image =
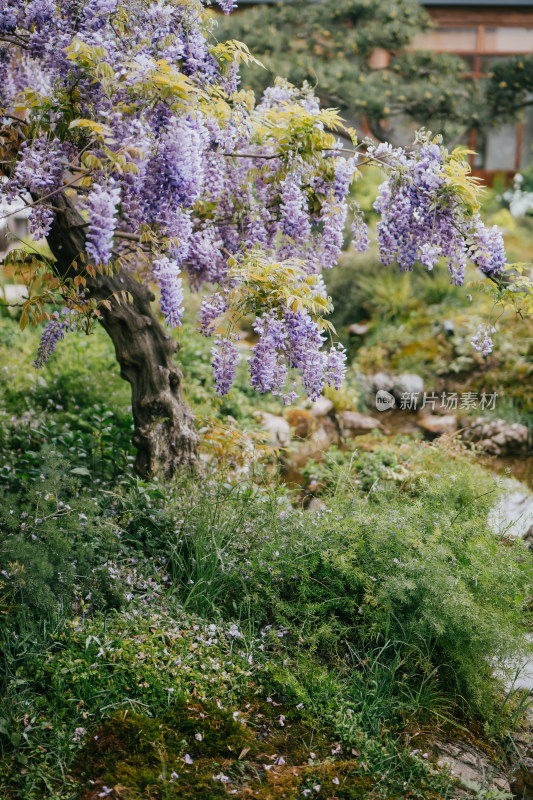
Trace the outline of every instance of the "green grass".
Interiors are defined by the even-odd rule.
[[[495,479],[464,452],[402,438],[387,442],[381,435],[366,437],[354,451],[332,450],[324,462],[307,464],[306,475],[320,483],[325,508],[315,515],[302,510],[299,497],[281,484],[268,468],[236,479],[229,467],[204,466],[201,477],[179,474],[168,484],[134,477],[128,388],[119,377],[110,343],[99,330],[88,340],[75,334],[68,336],[43,372],[28,369],[38,338],[35,331],[18,332],[12,320],[0,319],[0,612],[1,616],[0,795],[7,800],[91,799],[106,786],[122,785],[125,800],[223,797],[226,785],[212,776],[226,775],[239,796],[300,798],[319,784],[339,798],[453,798],[453,782],[409,742],[416,731],[429,754],[434,730],[450,736],[459,729],[488,742],[498,756],[526,701],[520,693],[506,695],[492,668],[527,651],[533,558],[519,543],[511,546],[490,532],[486,518],[500,491]],[[257,400],[246,387],[244,363],[232,396],[212,411],[207,341],[191,336],[188,327],[180,333],[187,397],[199,415],[250,423]],[[441,302],[463,314],[456,297],[431,278],[404,321],[395,300],[358,357],[371,359],[382,334],[383,360],[403,342],[414,346],[430,332],[432,313],[422,319],[419,303]],[[414,349],[392,364],[415,369],[424,357]],[[517,365],[516,357],[504,347],[501,364]],[[518,347],[526,364],[528,351],[523,338]],[[380,314],[381,295],[376,294],[374,314]],[[440,356],[451,344],[437,340]],[[455,344],[455,358],[470,358]],[[512,413],[524,413],[518,399]],[[261,407],[278,410],[272,400]]]

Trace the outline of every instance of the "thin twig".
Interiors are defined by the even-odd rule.
[[[79,181],[81,177],[88,176],[90,173],[86,171],[85,176],[79,176],[69,182],[50,192],[32,203],[28,203],[21,207],[1,217],[0,220],[5,219],[16,214],[18,214],[23,210],[37,206],[49,198],[59,193],[65,189]]]

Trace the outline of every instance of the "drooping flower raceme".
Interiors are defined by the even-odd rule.
[[[479,216],[470,213],[474,203],[474,183],[468,176],[464,162],[448,152],[435,141],[426,136],[418,149],[409,153],[400,148],[394,149],[389,145],[380,145],[376,148],[369,148],[372,156],[390,170],[389,178],[382,184],[374,208],[382,215],[377,227],[381,261],[387,265],[396,260],[402,270],[410,271],[418,261],[431,270],[441,258],[446,259],[453,283],[463,284],[467,260],[473,261],[489,278],[505,267],[505,255],[501,233],[496,229],[486,229]]]
[[[69,310],[65,308],[63,318],[58,312],[54,312],[54,317],[46,326],[42,334],[38,350],[36,359],[34,363],[36,367],[43,367],[47,362],[53,353],[58,342],[64,338],[66,332],[70,330],[72,326],[72,321]]]
[[[196,290],[213,283],[217,293],[200,305],[201,332],[217,335],[217,318],[232,312],[227,299],[240,281],[230,274],[230,262],[258,250],[274,266],[290,257],[304,265],[302,281],[336,264],[343,245],[349,209],[352,216],[353,247],[362,252],[368,245],[368,233],[361,209],[350,199],[350,189],[362,158],[354,135],[354,152],[347,157],[332,131],[341,129],[337,111],[321,109],[312,89],[277,80],[257,102],[246,92],[238,90],[238,62],[251,57],[238,42],[217,43],[212,35],[212,13],[209,0],[86,0],[0,0],[0,57],[0,105],[7,110],[3,125],[13,127],[13,143],[28,135],[26,143],[14,145],[12,162],[0,165],[6,196],[32,198],[31,226],[35,236],[47,235],[56,210],[55,197],[66,190],[84,219],[85,251],[91,262],[127,270],[160,289],[160,307],[169,326],[179,325],[183,312],[183,277]],[[459,156],[449,153],[436,141],[422,135],[411,149],[395,149],[389,145],[369,146],[364,160],[381,164],[388,174],[374,207],[381,215],[377,235],[382,260],[410,271],[418,261],[429,269],[445,258],[453,280],[461,284],[467,262],[473,262],[490,278],[500,273],[505,261],[501,237],[475,217],[475,202]],[[328,350],[320,316],[332,310],[325,301],[312,306],[295,302],[288,274],[284,293],[280,288],[273,305],[265,291],[246,313],[255,320],[258,340],[250,356],[250,379],[256,390],[278,393],[286,400],[294,398],[292,370],[299,370],[307,396],[317,398],[326,383],[338,386],[344,370],[345,353],[339,347]],[[212,361],[218,393],[226,393],[236,372],[237,348],[232,337],[216,340]],[[65,329],[51,322],[44,339],[52,344]],[[216,0],[226,14],[233,0]],[[17,120],[23,105],[25,134]]]
[[[491,336],[491,334],[495,332],[495,328],[489,325],[480,324],[476,334],[471,341],[473,349],[485,356],[489,355],[493,349],[493,342]]]
[[[184,298],[181,274],[181,270],[178,264],[167,257],[163,256],[154,262],[154,276],[160,288],[160,306],[165,318],[165,322],[172,328],[179,326],[184,312],[183,301]]]
[[[214,345],[211,351],[213,357],[212,364],[216,391],[219,396],[223,396],[227,394],[235,378],[236,370],[238,362],[238,350],[235,343],[232,338],[228,337],[225,338],[218,335],[215,339]]]
[[[111,179],[107,186],[94,185],[87,198],[87,207],[90,224],[88,229],[86,246],[88,255],[97,263],[108,264],[111,259],[113,238],[116,225],[115,217],[120,197],[120,187]]]

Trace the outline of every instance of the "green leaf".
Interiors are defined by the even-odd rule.
[[[92,473],[85,467],[78,467],[71,469],[70,473],[77,475],[86,476],[91,477]]]

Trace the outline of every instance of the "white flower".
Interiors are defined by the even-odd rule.
[[[333,784],[338,785],[340,784],[340,781],[338,777],[337,776],[332,780]]]
[[[193,760],[190,755],[190,754],[187,753],[182,759],[182,761],[186,764],[190,765],[193,764]]]
[[[102,798],[106,797],[113,792],[113,789],[108,787],[104,785],[101,792],[98,795],[98,797],[102,797]]]
[[[201,733],[196,733],[195,735],[195,739],[200,742],[202,741],[203,737]]]
[[[75,730],[74,735],[72,739],[72,741],[77,742],[85,735],[86,731],[87,730],[83,727],[77,727]]]
[[[213,776],[215,775],[212,776],[214,781],[219,781],[223,783],[224,784],[226,784],[230,782],[230,778],[222,773],[217,774],[219,775]]]

